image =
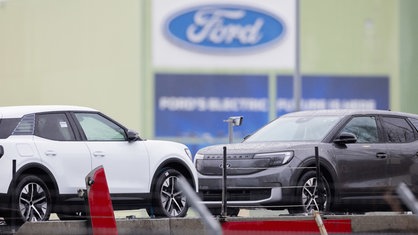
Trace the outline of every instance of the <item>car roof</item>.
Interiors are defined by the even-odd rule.
[[[25,115],[28,114],[42,112],[63,111],[98,111],[96,110],[91,108],[79,106],[61,105],[31,105],[27,106],[6,106],[0,107],[0,118],[20,118]]]
[[[385,110],[355,109],[331,109],[327,110],[315,110],[301,111],[290,113],[283,115],[284,116],[290,117],[292,116],[296,117],[301,116],[305,117],[310,116],[335,116],[362,115],[382,115],[403,116],[410,117],[418,119],[418,115],[410,113]]]

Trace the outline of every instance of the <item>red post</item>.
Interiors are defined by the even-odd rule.
[[[110,196],[105,173],[104,169],[101,165],[92,171],[87,175],[86,180],[88,203],[88,217],[90,221],[91,225],[91,231],[93,235],[117,235],[118,233],[112,203]]]

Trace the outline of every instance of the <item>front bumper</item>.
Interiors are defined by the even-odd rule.
[[[227,201],[228,205],[241,206],[261,206],[271,204],[279,203],[282,199],[282,188],[278,187],[273,188],[235,188],[227,190]],[[222,191],[202,190],[200,193],[205,205],[209,207],[214,206],[218,206],[222,204]]]
[[[278,172],[278,168],[270,168],[255,174],[247,175],[239,175],[227,176],[226,186],[227,190],[226,195],[227,204],[239,207],[250,207],[279,206],[292,203],[295,187],[289,187],[290,170],[286,169],[285,172]],[[222,176],[206,176],[199,173],[199,195],[206,206],[211,207],[219,207],[222,203]]]

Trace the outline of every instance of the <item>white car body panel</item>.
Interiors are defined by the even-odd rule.
[[[101,141],[86,142],[92,156],[92,167],[93,169],[101,165],[104,167],[109,188],[110,193],[140,193],[149,192],[150,178],[149,161],[149,157],[143,141],[127,142],[129,141],[109,141],[105,142]]]
[[[34,141],[37,148],[39,156],[41,156],[42,162],[51,172],[54,176],[61,194],[72,194],[76,193],[78,189],[85,188],[85,182],[84,177],[79,176],[86,176],[92,169],[91,158],[89,150],[84,142],[76,141],[54,141],[35,136]]]

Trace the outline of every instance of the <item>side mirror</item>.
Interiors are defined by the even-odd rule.
[[[129,142],[138,141],[136,140],[141,140],[141,139],[136,131],[130,130],[128,130],[127,133],[127,137]]]
[[[247,135],[242,139],[244,140],[248,139],[252,134],[249,134]]]
[[[351,133],[346,132],[342,132],[333,142],[337,144],[345,144],[356,143],[357,141],[357,139],[355,135]]]
[[[4,150],[3,146],[0,145],[0,159],[4,154]]]

